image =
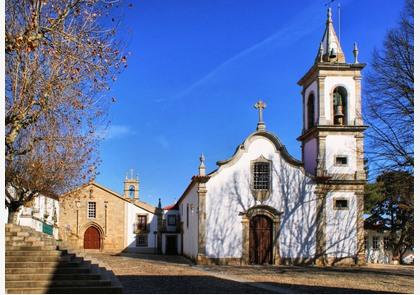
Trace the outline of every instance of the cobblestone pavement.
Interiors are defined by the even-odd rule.
[[[188,260],[179,256],[172,256],[137,254],[123,254],[119,255],[99,254],[92,254],[98,259],[110,266],[122,284],[124,293],[254,293],[414,293],[414,268],[410,266],[395,266],[371,265],[364,267],[331,267],[327,268],[290,266],[198,266],[194,265]]]
[[[109,254],[91,254],[89,255],[105,263],[110,267],[122,284],[124,293],[185,293],[189,294],[204,293],[209,293],[213,294],[220,293],[273,293],[267,290],[249,285],[243,282],[228,279],[224,277],[219,277],[211,274],[207,271],[195,267],[186,259],[179,256],[148,255],[132,254],[111,255]]]

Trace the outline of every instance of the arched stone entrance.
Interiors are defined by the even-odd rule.
[[[256,215],[251,218],[249,227],[250,231],[249,236],[249,258],[251,264],[272,264],[273,259],[273,222],[268,216],[264,215]]]
[[[265,205],[258,205],[248,209],[246,212],[241,212],[242,218],[242,254],[241,263],[246,264],[262,264],[266,263],[273,264],[280,264],[280,259],[278,245],[278,238],[281,212],[272,207]]]
[[[96,227],[92,226],[91,226],[87,228],[84,234],[84,249],[101,249],[101,236],[99,231]]]

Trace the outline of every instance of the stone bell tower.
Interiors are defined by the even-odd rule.
[[[353,63],[347,63],[339,40],[333,26],[331,9],[328,9],[326,26],[314,64],[298,83],[302,88],[303,116],[303,124],[302,135],[298,138],[302,143],[302,158],[306,170],[316,176],[339,174],[341,179],[365,179],[363,155],[363,131],[367,128],[363,124],[361,113],[361,71],[366,65],[358,62],[358,50],[355,42],[353,51],[354,59]]]
[[[298,138],[301,142],[303,163],[306,171],[315,176],[317,187],[316,191],[317,201],[316,260],[317,264],[327,264],[338,259],[351,263],[364,264],[363,202],[364,186],[366,179],[364,167],[363,134],[367,127],[363,124],[361,112],[361,72],[366,65],[358,62],[358,46],[354,42],[353,53],[354,59],[352,63],[347,62],[339,40],[333,26],[331,7],[327,13],[326,27],[313,65],[297,83],[302,87],[303,119],[302,133]]]
[[[139,181],[138,174],[135,178],[134,176],[134,172],[132,168],[130,171],[130,176],[126,175],[124,183],[124,196],[125,198],[134,200],[135,199],[139,200]]]

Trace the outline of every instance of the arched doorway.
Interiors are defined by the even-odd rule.
[[[100,249],[100,233],[98,229],[93,226],[91,226],[85,231],[84,236],[84,249]]]
[[[251,264],[272,264],[273,260],[273,222],[268,216],[264,215],[256,215],[251,218],[250,222],[249,233],[249,260]]]

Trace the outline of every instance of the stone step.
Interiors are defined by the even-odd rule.
[[[61,267],[77,267],[81,264],[80,263],[79,261],[74,261],[70,262],[6,262],[6,268],[42,268]]]
[[[75,255],[54,256],[38,256],[33,255],[29,256],[6,256],[5,259],[6,262],[70,262]]]
[[[27,241],[21,240],[23,241],[6,241],[6,246],[22,246],[37,247],[52,246],[56,246],[56,243],[53,241],[46,241],[48,242],[42,241]]]
[[[105,287],[58,287],[50,288],[52,287],[38,288],[7,288],[5,293],[12,294],[98,294],[123,293],[120,287],[114,287],[107,286]]]
[[[12,251],[7,251],[5,252],[5,256],[62,256],[67,254],[67,252],[66,251],[54,250],[46,250],[44,251],[40,250],[28,251],[10,250]]]
[[[5,274],[6,281],[36,281],[59,280],[65,280],[69,281],[74,280],[100,280],[101,278],[100,274],[80,273],[59,274],[53,273],[43,274]]]
[[[6,250],[13,251],[44,251],[53,250],[57,250],[57,246],[53,245],[45,246],[44,247],[38,246],[7,246],[6,244]]]
[[[76,274],[87,274],[91,271],[88,267],[78,266],[80,267],[66,267],[65,266],[58,268],[54,267],[32,268],[6,268],[5,271],[6,274]]]
[[[110,286],[111,282],[107,280],[55,280],[51,281],[49,280],[37,281],[30,280],[26,281],[5,281],[5,288],[19,288],[23,286],[26,288],[52,287],[82,287],[91,286],[89,287],[98,286]]]

